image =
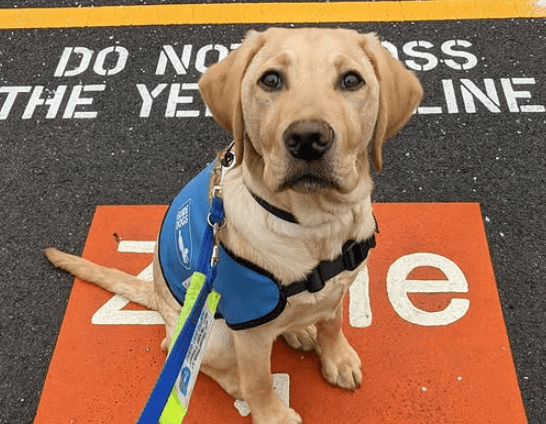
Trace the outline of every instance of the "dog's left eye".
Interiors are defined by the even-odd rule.
[[[347,90],[353,91],[358,89],[363,86],[365,82],[361,76],[357,72],[351,71],[342,75],[340,81],[340,85],[342,89]]]
[[[260,77],[259,83],[263,88],[269,91],[273,91],[280,90],[283,85],[283,80],[280,74],[276,71],[267,71]]]

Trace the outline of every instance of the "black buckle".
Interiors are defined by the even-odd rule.
[[[310,293],[314,293],[319,291],[323,289],[325,285],[325,282],[320,273],[318,268],[315,268],[308,276],[305,281],[305,287]]]
[[[343,247],[342,251],[343,257],[343,262],[346,270],[351,271],[355,270],[366,258],[369,249],[364,249],[363,243],[358,243],[354,240],[348,240]]]
[[[284,291],[288,297],[306,290],[311,293],[318,292],[324,288],[328,280],[338,275],[345,270],[353,271],[361,265],[367,257],[370,249],[376,246],[376,242],[374,234],[370,239],[358,242],[351,240],[347,241],[343,246],[341,255],[335,259],[330,261],[323,261],[312,270],[305,280],[296,282],[284,287]]]

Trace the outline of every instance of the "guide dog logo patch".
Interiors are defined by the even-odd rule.
[[[177,244],[178,248],[177,251],[179,260],[184,267],[189,270],[191,266],[192,250],[191,225],[190,218],[190,207],[191,199],[189,199],[178,209],[176,217],[175,230],[177,234]]]

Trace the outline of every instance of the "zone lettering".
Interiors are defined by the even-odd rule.
[[[391,307],[402,320],[415,325],[428,327],[435,326],[446,326],[462,319],[467,313],[470,307],[470,300],[459,295],[469,292],[469,285],[463,272],[455,262],[441,255],[423,252],[404,255],[393,262],[388,269],[386,277],[387,296]],[[160,325],[164,322],[156,311],[140,311],[122,310],[130,302],[119,295],[115,295],[94,313],[91,322],[96,325]],[[366,267],[358,275],[350,289],[348,314],[350,325],[355,328],[365,328],[371,326],[373,321],[372,306],[369,290],[369,275]],[[438,311],[427,311],[416,306],[412,300],[412,296],[433,296],[437,295],[450,296],[447,306]],[[155,241],[122,241],[118,246],[118,252],[141,254],[154,252]],[[436,279],[420,279],[412,277],[412,272],[420,268],[430,268],[445,277]],[[152,279],[152,264],[149,264],[137,277],[147,279]]]

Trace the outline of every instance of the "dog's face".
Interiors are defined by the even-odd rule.
[[[366,148],[373,135],[379,100],[379,86],[372,64],[358,44],[347,37],[347,33],[343,31],[289,31],[275,30],[270,33],[266,42],[253,58],[243,78],[241,92],[242,108],[246,133],[256,152],[264,161],[263,180],[272,191],[291,189],[304,192],[331,189],[347,192],[353,190],[360,175],[366,172],[368,162],[365,157]]]
[[[243,154],[245,163],[254,180],[261,181],[273,193],[289,190],[306,193],[328,191],[350,193],[365,179],[369,179],[369,147],[371,142],[372,161],[377,170],[381,170],[381,148],[384,141],[398,131],[410,117],[422,95],[421,87],[414,75],[407,70],[384,49],[373,34],[361,35],[354,31],[341,29],[286,29],[274,28],[262,33],[251,31],[241,46],[223,61],[211,67],[200,81],[201,93],[217,121],[233,134],[239,155]]]

